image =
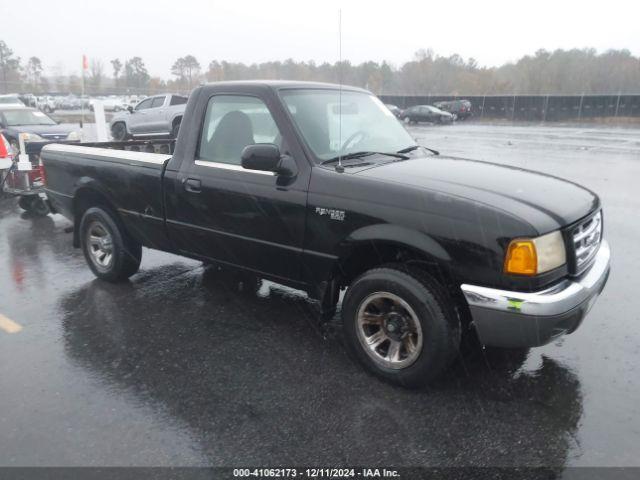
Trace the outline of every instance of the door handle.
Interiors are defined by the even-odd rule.
[[[182,180],[182,181],[185,191],[193,193],[200,193],[201,191],[201,181],[197,179],[187,178],[186,178]]]

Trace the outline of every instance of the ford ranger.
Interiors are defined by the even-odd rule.
[[[487,162],[445,156],[417,144],[406,129],[372,93],[356,88],[303,82],[257,81],[216,83],[198,87],[191,93],[175,146],[161,155],[116,144],[47,145],[41,152],[46,174],[46,192],[54,209],[74,221],[74,244],[81,248],[95,276],[110,282],[125,280],[139,270],[143,246],[241,270],[306,292],[320,303],[323,318],[332,317],[342,297],[341,317],[348,347],[366,368],[389,381],[412,387],[423,385],[439,376],[457,355],[463,333],[474,328],[483,345],[507,348],[525,348],[542,345],[577,329],[603,288],[609,273],[610,249],[603,237],[603,214],[599,197],[585,188],[553,176]]]

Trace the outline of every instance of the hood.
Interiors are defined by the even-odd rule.
[[[421,189],[427,189],[464,198],[487,205],[515,216],[529,223],[540,235],[566,226],[587,215],[599,206],[599,199],[596,194],[577,184],[552,176],[520,168],[473,160],[442,156],[428,156],[402,161],[382,164],[366,169],[355,171],[354,174],[379,180],[394,182]]]
[[[76,130],[75,126],[67,125],[21,125],[17,126],[11,126],[6,129],[15,136],[21,133],[33,133],[39,135],[48,140],[57,140],[66,139],[69,133]]]

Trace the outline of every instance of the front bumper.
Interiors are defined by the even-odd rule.
[[[592,267],[576,279],[565,279],[551,287],[541,291],[528,293],[508,291],[465,284],[461,287],[470,309],[474,325],[482,345],[512,348],[531,347],[543,345],[564,334],[573,332],[579,326],[606,284],[610,269],[610,249],[608,243],[603,240]]]

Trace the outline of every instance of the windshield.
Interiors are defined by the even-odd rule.
[[[26,110],[6,110],[2,112],[7,126],[32,125],[54,125],[57,123],[42,112],[24,109]]]
[[[0,104],[14,104],[12,105],[19,104],[23,104],[19,99],[18,97],[6,96],[2,96],[4,97],[0,97]]]
[[[281,95],[302,135],[316,156],[321,161],[355,152],[367,151],[384,152],[394,152],[415,145],[415,141],[378,98],[368,93],[334,90],[307,89],[282,91]]]

